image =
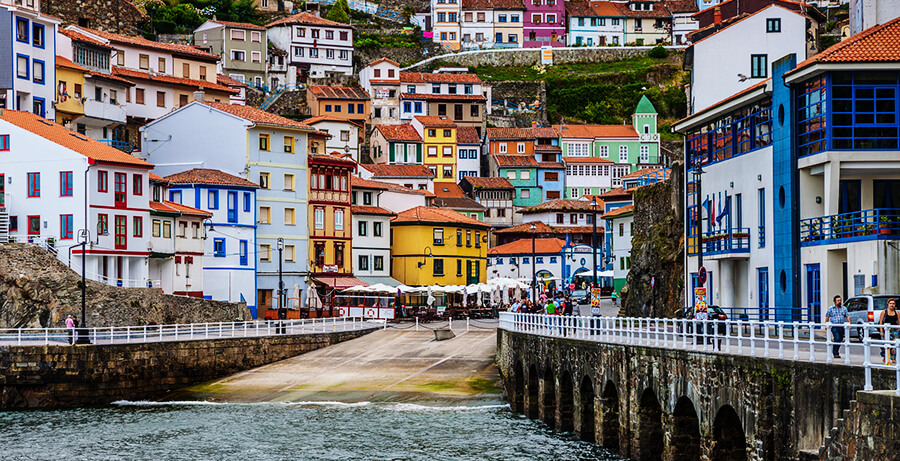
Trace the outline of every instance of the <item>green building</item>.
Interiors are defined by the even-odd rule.
[[[514,209],[533,206],[542,203],[542,195],[537,176],[538,163],[533,156],[525,155],[511,154],[507,155],[491,155],[491,176],[506,178],[514,186],[514,192],[512,200]]]

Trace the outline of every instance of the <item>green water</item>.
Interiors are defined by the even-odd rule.
[[[620,458],[594,445],[579,441],[571,434],[557,434],[542,424],[513,413],[502,402],[474,407],[435,407],[404,403],[305,403],[211,404],[200,402],[121,402],[106,408],[36,411],[0,412],[0,460],[226,460],[245,461],[268,460],[478,460],[615,460]]]

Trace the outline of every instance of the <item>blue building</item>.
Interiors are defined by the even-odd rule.
[[[40,0],[36,0],[14,6],[5,2],[0,5],[0,24],[4,25],[5,36],[0,42],[0,52],[4,57],[3,64],[0,68],[0,107],[31,112],[54,121],[57,89],[56,72],[56,31],[61,20],[40,13]]]
[[[835,294],[846,298],[865,293],[893,294],[900,291],[900,281],[896,273],[900,260],[896,240],[900,240],[900,61],[894,51],[900,40],[900,18],[867,30],[798,64],[796,56],[773,57],[770,78],[678,122],[674,129],[686,135],[686,278],[692,288],[700,285],[696,275],[701,263],[709,275],[705,286],[709,303],[748,310],[753,315],[781,320],[820,320]],[[693,290],[688,290],[687,304],[691,304]]]
[[[559,132],[553,127],[534,127],[532,132],[535,139],[534,154],[537,165],[537,185],[541,192],[543,201],[565,198],[564,192],[565,186],[565,166],[562,162],[562,152],[559,141]]]

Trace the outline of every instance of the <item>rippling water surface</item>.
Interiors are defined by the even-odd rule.
[[[614,460],[618,457],[594,445],[578,441],[572,434],[556,434],[542,424],[513,413],[503,404],[468,407],[444,407],[402,403],[363,403],[311,402],[247,404],[216,404],[200,402],[119,402],[108,408],[44,411],[0,412],[0,459],[8,460],[181,459],[199,460],[216,459],[243,461],[300,459],[305,460],[462,460],[475,459],[508,460],[534,459],[549,460]]]

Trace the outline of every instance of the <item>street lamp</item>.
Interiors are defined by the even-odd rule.
[[[696,197],[695,201],[697,214],[697,234],[696,234],[698,254],[698,271],[703,265],[703,249],[702,226],[702,202],[701,204],[702,196],[702,174],[706,173],[702,170],[702,166],[698,164],[693,173],[696,179]]]
[[[598,288],[597,259],[597,244],[596,240],[597,224],[596,208],[597,204],[596,197],[594,197],[591,202],[593,227],[592,236],[593,269],[593,288]]]
[[[535,259],[536,253],[536,242],[535,237],[536,225],[533,221],[530,226],[532,237],[532,300],[533,302],[537,302],[536,291],[537,287]]]
[[[81,322],[76,333],[76,344],[91,344],[87,327],[86,318],[86,246],[90,239],[89,230],[87,229],[83,229],[79,231],[79,236],[80,244],[82,248],[81,273],[82,278],[81,283]]]
[[[433,255],[432,250],[430,246],[426,246],[424,250],[425,250],[425,254],[423,256],[423,261],[417,263],[417,267],[420,269],[424,266],[426,265],[426,257],[431,258],[433,258]]]
[[[277,249],[279,254],[278,269],[278,288],[277,292],[278,300],[278,316],[279,320],[286,320],[287,313],[283,303],[284,291],[284,286],[282,277],[283,275],[282,268],[283,258],[284,238],[277,238]],[[285,333],[286,329],[284,323],[280,322],[278,329],[280,333]]]

